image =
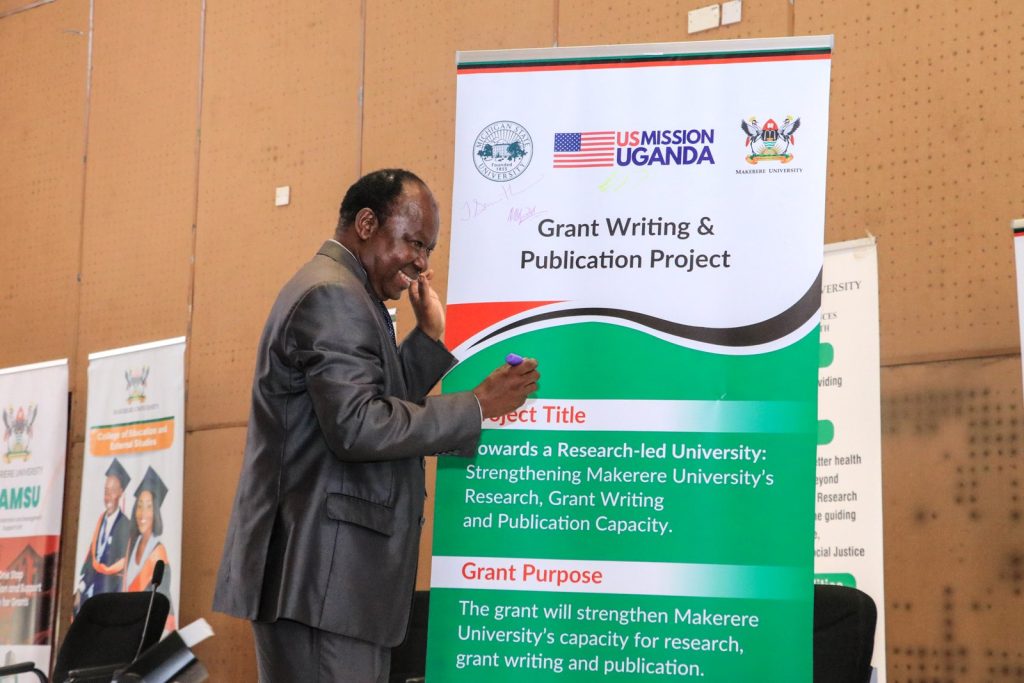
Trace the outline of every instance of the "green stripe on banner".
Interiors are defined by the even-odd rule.
[[[684,54],[633,55],[623,56],[605,56],[585,58],[502,60],[497,61],[461,62],[457,65],[460,71],[487,68],[562,66],[579,66],[601,64],[641,64],[651,62],[676,61],[681,62],[714,59],[737,60],[804,55],[831,55],[831,48],[792,48],[783,50],[750,51],[738,52],[708,52]]]
[[[511,352],[539,359],[543,376],[539,395],[554,397],[670,400],[674,399],[743,401],[762,400],[803,402],[817,406],[817,382],[809,386],[792,381],[794,364],[805,364],[809,356],[816,376],[819,348],[817,329],[789,347],[762,354],[728,355],[696,350],[667,341],[638,330],[606,323],[591,322],[561,325],[533,331],[508,338],[466,358],[444,378],[445,392],[473,389],[482,377],[503,363],[506,355]]]
[[[831,366],[835,359],[835,351],[833,345],[826,342],[820,343],[819,362],[819,368],[825,368]]]
[[[855,577],[851,574],[847,573],[816,573],[814,576],[814,583],[825,585],[838,585],[856,588],[857,584]]]
[[[817,445],[827,445],[831,443],[835,436],[835,427],[833,422],[829,420],[818,420],[817,441]]]
[[[174,419],[173,415],[164,417],[154,418],[151,419],[131,421],[120,423],[101,425],[90,426],[90,429],[106,429],[118,427],[125,427],[170,421]]]

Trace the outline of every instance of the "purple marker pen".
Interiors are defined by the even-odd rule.
[[[523,362],[524,358],[514,353],[510,353],[506,356],[505,360],[507,364],[514,367],[517,366]]]

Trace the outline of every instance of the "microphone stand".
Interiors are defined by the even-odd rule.
[[[135,657],[129,664],[114,675],[111,683],[164,683],[175,680],[197,661],[194,654],[177,631],[174,631],[143,653],[141,641]],[[151,610],[156,589],[163,577],[163,562],[158,562],[154,572],[153,592],[149,606]],[[198,664],[198,669],[182,680],[201,681],[207,678],[207,671]],[[143,635],[144,639],[150,617],[148,609]]]
[[[129,666],[138,659],[142,651],[149,625],[153,605],[157,589],[162,582],[165,569],[165,564],[163,560],[157,560],[155,564],[151,584],[150,597],[144,622],[139,644],[136,652]]]

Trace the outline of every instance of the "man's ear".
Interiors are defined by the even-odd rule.
[[[357,213],[355,217],[353,226],[356,233],[361,240],[368,240],[378,228],[379,224],[378,220],[374,212],[368,208],[362,208]]]

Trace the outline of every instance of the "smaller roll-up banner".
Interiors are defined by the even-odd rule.
[[[819,366],[819,419],[815,508],[815,583],[847,585],[866,592],[874,601],[878,613],[872,663],[880,683],[885,683],[885,620],[880,395],[879,298],[876,242],[874,237],[826,245],[822,286],[822,315]]]
[[[0,442],[0,666],[31,661],[42,671],[48,671],[53,642],[58,562],[61,528],[67,441],[68,400],[68,366],[65,359],[0,370],[0,430],[4,438]],[[35,676],[25,675],[24,680],[35,680]]]
[[[95,353],[89,355],[87,425],[76,558],[75,612],[87,598],[102,592],[145,590],[150,584],[156,562],[161,559],[167,567],[159,589],[171,599],[171,610],[164,631],[176,629],[176,616],[180,601],[184,432],[184,337],[145,344]]]
[[[1020,335],[1022,353],[1024,349],[1024,218],[1011,220],[1011,228],[1013,235],[1017,292]],[[1024,373],[1024,361],[1022,361],[1022,373]],[[1024,352],[1021,358],[1024,359]]]

